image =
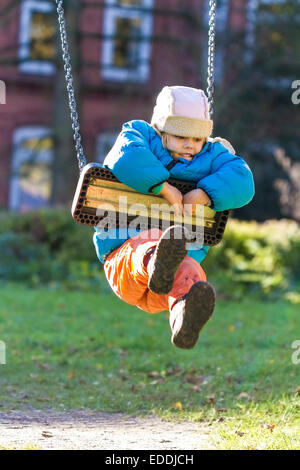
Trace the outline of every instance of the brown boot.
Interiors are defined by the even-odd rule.
[[[187,248],[188,236],[187,230],[181,226],[172,226],[165,230],[157,244],[154,252],[148,264],[147,268],[149,276],[148,288],[153,292],[159,294],[166,294],[171,291],[173,284],[175,275],[179,266],[187,254],[188,250]]]
[[[170,323],[172,330],[172,336],[171,340],[174,345],[180,348],[187,349],[193,348],[197,341],[201,330],[205,324],[213,314],[215,303],[215,292],[213,288],[209,283],[200,281],[194,284],[186,295],[175,303],[170,312]]]

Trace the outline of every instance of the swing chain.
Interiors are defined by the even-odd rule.
[[[79,122],[73,82],[71,62],[67,38],[65,17],[64,13],[63,4],[63,0],[56,0],[57,7],[58,19],[60,31],[61,45],[63,54],[63,58],[65,74],[69,103],[71,120],[72,122],[72,128],[74,132],[73,136],[74,138],[77,155],[78,162],[80,173],[86,164],[86,158],[85,158],[81,141],[80,127]]]
[[[213,117],[213,104],[214,82],[214,66],[215,44],[216,20],[217,0],[209,0],[209,20],[208,43],[208,59],[207,82],[207,92],[209,108],[209,113],[211,120]]]

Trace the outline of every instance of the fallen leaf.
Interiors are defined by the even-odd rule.
[[[238,396],[237,398],[239,399],[242,398],[251,399],[250,395],[245,392],[241,392]]]
[[[198,385],[193,385],[191,388],[192,391],[199,392],[201,391],[201,387]]]
[[[267,429],[271,431],[272,433],[273,431],[276,426],[276,424],[275,423],[271,423],[267,425]]]
[[[167,376],[175,375],[183,372],[182,371],[181,369],[177,367],[173,367],[173,368],[167,370],[165,374]]]
[[[180,412],[183,408],[183,406],[181,402],[176,402],[173,406],[173,408],[179,410]]]
[[[120,375],[122,380],[125,381],[130,379],[131,378],[127,375],[126,374],[124,370],[122,369],[121,368],[118,372]]]
[[[296,386],[298,387],[295,389],[295,394],[300,394],[300,386]]]
[[[75,375],[73,372],[71,372],[67,374],[68,378],[70,379],[74,379]]]
[[[153,378],[157,377],[161,377],[161,374],[157,371],[152,371],[148,373],[147,376],[148,377]]]
[[[46,370],[52,370],[52,366],[48,363],[39,363],[38,366],[43,369]]]
[[[261,427],[265,429],[267,429],[271,431],[272,433],[275,427],[276,427],[276,423],[262,423]]]
[[[208,403],[212,404],[215,403],[215,396],[211,395],[212,396],[207,396],[207,399]]]
[[[165,380],[161,377],[159,377],[159,378],[150,382],[150,385],[155,385],[160,383],[164,381]]]
[[[130,354],[129,353],[126,349],[122,348],[121,347],[119,354],[120,352],[120,356],[125,357],[126,357]]]
[[[204,384],[211,380],[212,378],[212,376],[190,376],[186,377],[186,382],[196,384]]]

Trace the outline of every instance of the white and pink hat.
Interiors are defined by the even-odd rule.
[[[151,120],[151,124],[158,133],[164,132],[179,136],[188,137],[207,138],[212,134],[213,122],[209,117],[209,108],[207,98],[203,90],[182,86],[165,86],[158,95]]]

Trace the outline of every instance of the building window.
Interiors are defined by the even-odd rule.
[[[54,157],[54,142],[50,130],[42,127],[27,127],[16,130],[13,139],[13,151],[11,176],[9,198],[9,209],[16,210],[22,212],[48,206],[49,207],[52,189],[52,165]]]
[[[102,50],[101,71],[103,78],[118,81],[137,81],[144,82],[148,79],[150,67],[152,20],[152,14],[151,9],[153,5],[153,0],[108,0],[104,13],[103,26],[103,31],[104,37]]]
[[[19,37],[19,59],[20,61],[19,68],[21,72],[26,73],[44,75],[50,75],[54,73],[56,69],[55,65],[56,49],[55,39],[56,29],[56,22],[54,14],[54,6],[50,1],[23,0],[21,4],[20,26]]]
[[[118,135],[118,134],[117,130],[116,132],[107,132],[102,134],[98,136],[97,140],[96,161],[96,162],[103,163],[104,160],[106,156],[109,152],[113,146],[115,142]]]
[[[284,44],[288,44],[288,36],[290,33],[288,26],[288,19],[290,14],[287,0],[248,0],[247,9],[247,20],[245,40],[246,52],[245,57],[245,61],[250,67],[257,60],[260,64],[260,71],[264,77],[263,83],[270,88],[290,88],[290,85],[293,80],[289,73],[290,69],[286,60],[286,54],[293,57],[293,47],[294,49],[294,57],[297,57],[297,47],[296,42],[287,48]],[[295,16],[292,20],[297,28],[299,21],[299,17]],[[264,57],[268,58],[267,62]]]

